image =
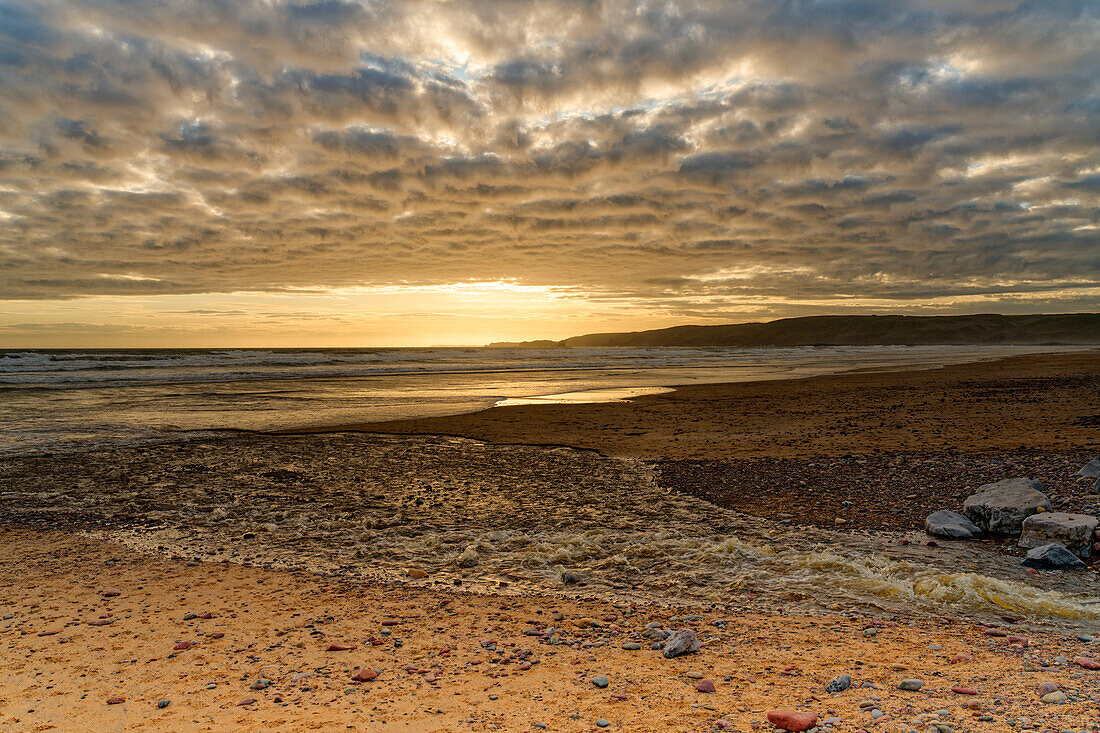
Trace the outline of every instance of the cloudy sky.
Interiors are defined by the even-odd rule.
[[[756,0],[740,2],[257,0],[0,0],[0,345],[407,345],[461,343],[827,313],[1054,312],[1100,310],[1100,4],[1092,0],[846,0]]]

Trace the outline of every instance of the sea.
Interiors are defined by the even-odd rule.
[[[861,347],[737,348],[569,348],[545,349],[444,348],[49,350],[0,350],[0,455],[76,451],[206,437],[212,429],[269,430],[457,414],[526,401],[608,401],[687,384],[795,378],[858,369],[901,369],[993,359],[1009,355],[1067,350],[1055,347],[1003,346],[869,346]]]

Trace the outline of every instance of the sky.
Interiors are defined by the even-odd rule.
[[[749,0],[745,2],[257,0],[0,0],[0,346],[412,346],[542,338],[693,323],[729,323],[824,313],[1080,312],[1100,310],[1100,4],[1094,0],[838,0]]]

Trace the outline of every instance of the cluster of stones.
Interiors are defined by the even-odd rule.
[[[1052,505],[1040,482],[1025,478],[1013,478],[985,485],[963,502],[963,513],[945,510],[934,512],[925,521],[925,530],[930,534],[951,539],[972,539],[984,533],[1000,535],[1019,535],[1019,547],[1029,550],[1021,563],[1032,569],[1064,570],[1081,568],[1094,551],[1100,552],[1100,521],[1096,516],[1052,511]],[[1083,478],[1100,476],[1100,459],[1096,459],[1085,466],[1076,476]]]

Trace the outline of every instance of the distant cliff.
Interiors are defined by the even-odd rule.
[[[1008,315],[988,314],[953,316],[816,316],[783,319],[769,322],[703,326],[689,325],[637,332],[591,334],[573,337],[556,342],[547,340],[515,343],[494,343],[489,346],[500,348],[709,346],[759,347],[774,346],[865,345],[965,345],[998,344],[1100,345],[1100,313],[1028,315]]]

